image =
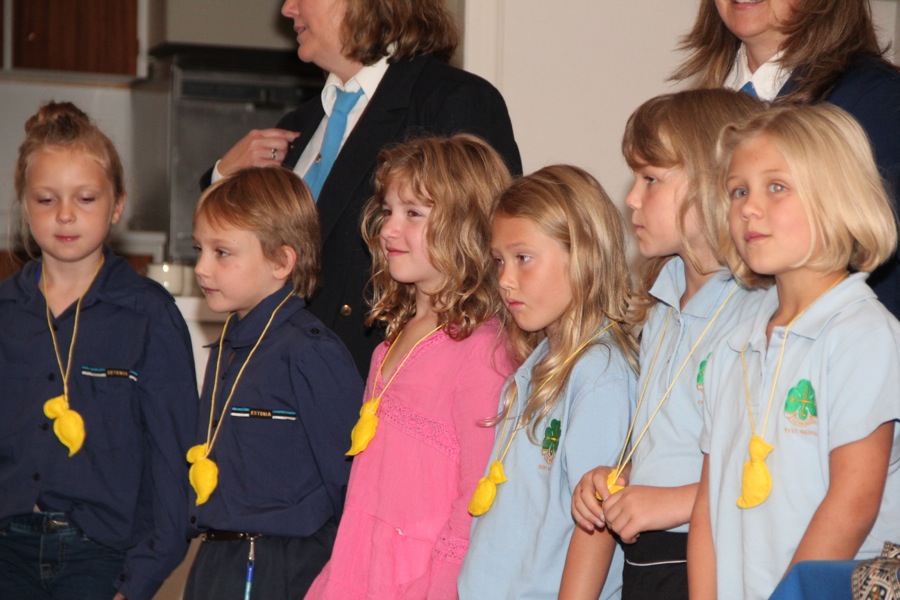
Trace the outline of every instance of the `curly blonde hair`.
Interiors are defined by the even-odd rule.
[[[432,210],[428,216],[426,240],[430,262],[442,275],[442,283],[429,295],[438,315],[438,322],[453,339],[464,339],[480,324],[499,313],[502,306],[496,291],[496,274],[489,251],[489,214],[493,200],[510,182],[511,177],[505,162],[493,148],[478,137],[468,134],[461,134],[450,137],[432,137],[417,139],[382,150],[379,154],[375,178],[374,195],[363,210],[361,233],[373,257],[371,309],[366,323],[383,322],[387,327],[387,340],[392,341],[416,312],[415,285],[396,281],[390,275],[386,258],[380,244],[380,233],[384,220],[383,205],[389,188],[406,188]]]

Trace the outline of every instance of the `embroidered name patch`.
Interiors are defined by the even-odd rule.
[[[82,375],[100,378],[127,378],[133,381],[138,381],[138,374],[136,371],[127,369],[98,367],[82,366]]]
[[[239,407],[233,407],[230,412],[232,417],[269,419],[278,420],[284,420],[295,421],[297,417],[296,411],[282,410],[272,410],[259,408]]]

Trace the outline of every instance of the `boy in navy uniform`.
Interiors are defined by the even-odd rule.
[[[185,600],[243,598],[248,587],[252,598],[301,598],[330,555],[342,507],[350,465],[344,454],[362,400],[362,382],[350,354],[341,341],[305,308],[305,300],[317,286],[321,236],[315,206],[307,187],[290,171],[272,168],[248,168],[218,182],[201,196],[194,217],[194,238],[197,255],[196,276],[212,311],[230,313],[218,342],[212,345],[201,398],[198,443],[188,454],[194,491],[191,520],[203,539],[186,587]]]

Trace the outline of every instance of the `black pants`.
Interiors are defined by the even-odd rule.
[[[252,600],[292,600],[303,598],[315,578],[330,558],[336,534],[337,527],[334,521],[330,521],[310,537],[301,538],[261,537],[255,541],[255,559],[251,596]],[[244,540],[229,541],[210,541],[202,542],[190,571],[183,598],[187,600],[243,600],[246,586],[248,556],[251,542]]]
[[[688,600],[688,594],[686,560],[686,550],[687,534],[662,531],[650,531],[641,533],[635,544],[623,544],[625,556],[622,596],[622,600]]]

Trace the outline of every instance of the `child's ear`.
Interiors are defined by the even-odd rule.
[[[115,224],[118,223],[123,213],[125,206],[127,197],[124,193],[114,201],[111,217],[111,224]]]
[[[273,276],[277,279],[286,281],[291,275],[298,259],[296,251],[293,247],[286,245],[282,245],[279,249],[277,259],[272,265]]]

